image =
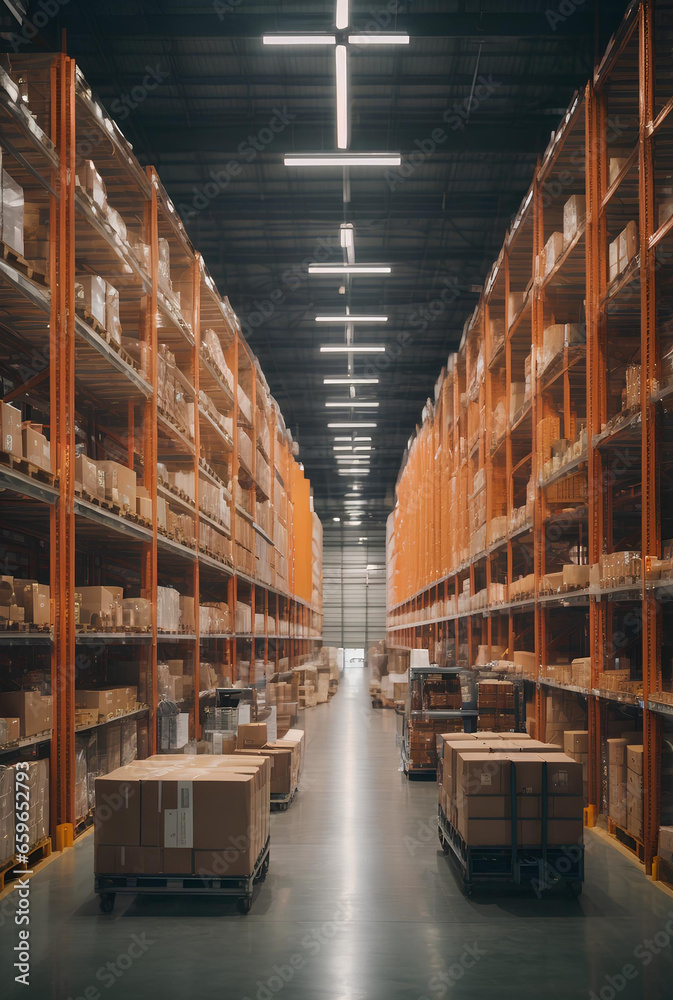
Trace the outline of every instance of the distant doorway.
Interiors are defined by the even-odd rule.
[[[345,669],[362,669],[365,663],[364,648],[346,648],[344,651],[344,661]]]

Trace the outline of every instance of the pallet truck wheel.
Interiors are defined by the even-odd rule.
[[[270,856],[268,853],[262,865],[261,873],[264,878],[267,874],[269,869],[270,863]]]
[[[100,894],[99,904],[100,910],[104,913],[112,913],[114,908],[115,898],[115,894]]]
[[[471,898],[473,893],[473,885],[469,880],[464,880],[463,886],[465,895],[467,898]]]
[[[238,907],[239,911],[242,915],[246,915],[250,912],[252,905],[252,896],[240,898],[238,902]]]
[[[450,849],[448,843],[443,835],[440,830],[439,835],[439,841],[444,854],[448,854]]]
[[[582,883],[578,881],[572,881],[567,884],[567,890],[568,894],[571,898],[575,898],[579,897],[582,893],[583,887]]]

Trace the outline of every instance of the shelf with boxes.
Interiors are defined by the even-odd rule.
[[[168,700],[179,708],[175,729],[191,738],[199,735],[201,700],[207,702],[219,680],[237,680],[238,642],[232,629],[238,597],[264,616],[257,656],[274,665],[283,657],[294,663],[321,643],[321,574],[316,568],[309,483],[295,461],[292,439],[231,307],[220,294],[154,170],[142,168],[123,135],[98,102],[71,59],[59,56],[13,58],[9,73],[0,70],[0,145],[3,167],[0,274],[8,361],[0,367],[1,427],[0,477],[7,600],[0,603],[0,642],[5,670],[0,685],[49,697],[55,690],[51,823],[75,823],[75,788],[102,771],[100,761],[117,761],[116,725],[134,723],[138,755],[145,756],[155,747],[157,720]],[[75,716],[76,691],[109,691],[116,685],[136,688],[138,709],[129,704],[86,726],[97,731],[98,751],[89,746],[75,773],[74,736],[92,738]],[[22,583],[36,586],[44,611],[24,608]]]
[[[581,703],[589,743],[586,793],[591,821],[610,810],[599,757],[623,712],[643,748],[641,854],[650,870],[655,856],[665,794],[657,763],[665,743],[673,685],[668,635],[673,527],[669,491],[671,420],[670,262],[673,252],[673,191],[669,185],[672,122],[668,75],[658,55],[671,39],[662,5],[646,0],[633,4],[592,81],[574,99],[554,135],[465,328],[459,351],[448,359],[410,445],[397,486],[397,503],[388,525],[388,626],[396,641],[411,647],[446,642],[450,659],[473,666],[479,647],[496,651],[493,662],[526,678],[531,721],[543,736],[551,708],[545,690]]]

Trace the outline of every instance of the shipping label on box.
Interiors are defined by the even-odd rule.
[[[176,809],[167,809],[164,813],[164,848],[192,848],[194,839],[193,830],[194,811],[193,806],[193,783],[189,781],[177,781],[177,796],[178,804]]]

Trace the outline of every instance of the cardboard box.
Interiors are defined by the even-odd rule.
[[[105,326],[107,331],[115,343],[121,347],[122,331],[120,319],[119,294],[117,289],[107,281],[105,284]]]
[[[28,422],[24,422],[22,426],[22,442],[23,458],[31,464],[44,471],[51,472],[51,465],[49,447],[49,443],[46,438],[37,427]]]
[[[642,745],[627,745],[627,766],[629,770],[639,775],[643,775],[643,751],[644,749]]]
[[[643,796],[643,776],[627,769],[627,782],[626,787],[627,793],[627,797],[634,800],[641,799]]]
[[[19,718],[6,717],[0,719],[0,734],[4,734],[2,740],[3,744],[14,742],[20,738],[21,722]]]
[[[544,248],[544,274],[548,275],[551,271],[562,254],[564,246],[564,234],[561,232],[553,232],[547,241]]]
[[[163,866],[162,851],[157,848],[151,848],[136,846],[118,846],[98,844],[94,848],[94,872],[100,874],[159,874],[165,870]]]
[[[81,296],[78,295],[78,301],[88,318],[94,320],[101,328],[105,329],[106,319],[106,282],[102,277],[90,274],[77,275],[76,284],[81,286]]]
[[[2,242],[16,253],[23,256],[24,250],[24,193],[22,188],[6,170],[2,169],[2,211],[0,219],[2,234]]]
[[[137,495],[136,500],[136,511],[139,516],[148,521],[152,522],[152,503],[151,498]]]
[[[609,765],[616,765],[626,768],[627,740],[622,738],[610,738],[607,740],[608,756]]]
[[[26,622],[25,609],[16,605],[0,605],[0,618],[10,622]]]
[[[78,455],[75,460],[75,479],[80,488],[80,490],[93,496],[103,498],[105,494],[104,487],[104,475],[102,487],[98,471],[97,464],[85,455]]]
[[[138,777],[139,773],[131,764],[117,769],[109,774],[95,779],[95,795],[94,834],[96,846],[105,845],[132,847],[140,847],[141,809],[141,786]]]
[[[564,205],[563,228],[564,241],[566,244],[572,241],[577,232],[584,223],[586,216],[586,199],[584,195],[572,195]]]
[[[86,709],[95,712],[100,717],[106,717],[117,711],[117,695],[113,689],[75,689],[75,702],[76,708]]]
[[[50,586],[33,583],[25,587],[24,594],[24,620],[38,626],[51,625],[50,597]]]
[[[118,603],[120,616],[122,610],[121,603],[123,599],[123,588],[95,586],[89,587],[78,587],[77,591],[82,595],[80,618],[82,624],[90,624],[113,625],[117,624],[114,605]]]
[[[19,459],[23,457],[22,438],[22,417],[21,410],[2,401],[0,405],[0,451]]]
[[[5,717],[18,718],[20,722],[20,734],[22,738],[29,737],[50,730],[53,724],[52,720],[53,704],[52,696],[42,696],[38,691],[23,691],[4,692],[0,693],[0,716]]]
[[[564,735],[564,752],[570,756],[577,754],[588,754],[588,740],[589,736],[588,731],[578,730],[567,730]]]
[[[106,188],[101,176],[96,169],[92,160],[86,160],[77,170],[77,178],[82,188],[94,203],[98,205],[104,212],[107,208],[107,199]]]
[[[590,566],[579,566],[572,564],[567,564],[563,566],[562,577],[563,586],[570,588],[583,588],[589,585],[589,580]]]
[[[237,733],[237,749],[262,748],[267,743],[268,735],[266,723],[247,723],[239,725]]]
[[[111,461],[99,461],[96,466],[105,473],[105,497],[114,503],[135,512],[137,507],[136,498],[137,477],[135,471],[119,463]]]

